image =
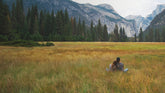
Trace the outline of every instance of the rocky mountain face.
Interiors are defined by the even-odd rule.
[[[136,16],[130,15],[126,17],[126,19],[131,20],[135,20],[136,26],[137,31],[138,29],[138,33],[139,33],[141,26],[143,30],[147,28],[150,23],[151,20],[149,20],[146,18],[139,15],[140,16]]]
[[[147,28],[146,31],[149,31],[150,27],[151,28],[157,29],[156,28],[158,29],[165,26],[165,9],[153,19],[150,24]]]
[[[160,4],[162,5],[158,5],[156,9],[152,12],[153,13],[147,16],[148,17],[137,16],[131,15],[126,17],[126,19],[131,20],[135,20],[138,31],[140,28],[141,26],[143,30],[143,31],[149,26],[151,22],[154,18],[155,16],[162,12],[165,8],[165,4]]]
[[[115,26],[115,24],[118,24],[119,27],[124,27],[126,32],[127,36],[131,37],[132,36],[136,33],[138,33],[137,30],[136,25],[134,20],[128,20],[122,17],[114,10],[112,6],[105,4],[98,5],[96,6],[89,4],[79,4],[70,0],[23,0],[24,7],[25,13],[27,12],[28,8],[29,8],[33,5],[37,5],[39,10],[46,10],[51,12],[53,9],[55,12],[59,10],[63,10],[67,9],[70,17],[76,17],[77,21],[79,17],[83,20],[84,20],[89,26],[92,19],[94,23],[95,26],[97,24],[99,19],[100,19],[102,24],[106,24],[108,28],[108,31],[109,33],[112,32]],[[14,2],[16,1],[14,0],[4,0],[4,2],[8,4],[10,8],[11,9],[13,1]]]

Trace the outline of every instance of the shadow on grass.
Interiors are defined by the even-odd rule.
[[[40,46],[38,47],[45,46],[54,46],[54,44],[49,42],[40,44],[40,43],[33,41],[19,40],[15,41],[11,41],[5,42],[0,42],[0,45],[5,46],[11,46],[20,47],[18,46],[25,47],[37,47]]]

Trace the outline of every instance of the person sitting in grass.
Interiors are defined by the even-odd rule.
[[[114,61],[112,65],[110,64],[109,68],[110,69],[106,68],[107,71],[122,71],[127,72],[128,70],[128,68],[124,69],[124,64],[120,62],[120,58],[118,56],[115,61]]]
[[[120,62],[120,58],[118,57],[117,56],[116,60],[115,60],[110,68],[110,70],[114,71],[119,70],[120,71],[124,71],[124,64]]]

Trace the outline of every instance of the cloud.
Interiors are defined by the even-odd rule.
[[[72,0],[80,3],[90,3],[96,5],[105,3],[108,4],[112,5],[117,12],[122,16],[124,17],[130,15],[139,15],[146,16],[151,13],[152,13],[152,11],[156,8],[157,4],[160,4],[165,3],[165,0]]]

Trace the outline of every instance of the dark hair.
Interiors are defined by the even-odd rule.
[[[117,70],[118,68],[118,62],[116,61],[113,62],[113,68],[112,66],[113,70]]]
[[[114,61],[113,63],[116,67],[117,65],[117,61]]]
[[[120,60],[119,56],[118,58],[117,56],[116,61],[119,62]]]

